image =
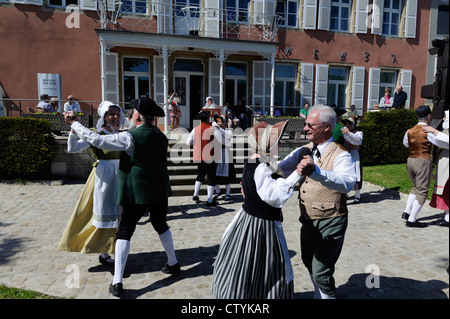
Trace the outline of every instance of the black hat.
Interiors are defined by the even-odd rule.
[[[427,117],[430,113],[431,115],[431,110],[429,106],[427,105],[423,105],[416,109],[416,113],[418,117],[418,118],[422,118]]]
[[[130,102],[133,108],[135,109],[141,114],[145,116],[165,117],[165,114],[162,108],[158,106],[154,100],[148,97],[142,97],[138,99],[135,99]]]
[[[210,113],[207,111],[200,111],[195,117],[194,119],[203,121],[209,119]]]
[[[333,107],[334,110],[337,116],[338,117],[339,117],[346,113],[347,111],[344,109],[336,107]]]

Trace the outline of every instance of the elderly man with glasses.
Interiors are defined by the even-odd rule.
[[[334,299],[336,295],[336,288],[333,276],[336,263],[340,255],[348,222],[346,198],[347,193],[351,191],[356,181],[355,164],[349,152],[333,140],[332,133],[336,123],[336,112],[330,107],[323,105],[319,105],[311,108],[305,124],[305,133],[310,143],[291,152],[279,165],[286,177],[297,168],[298,163],[304,177],[300,182],[299,197],[301,232],[301,247],[302,259],[310,274],[315,290],[315,299]]]

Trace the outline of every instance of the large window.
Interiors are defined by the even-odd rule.
[[[200,0],[175,0],[175,3],[176,15],[184,18],[185,14],[182,9],[186,7],[200,7]],[[195,15],[199,15],[199,11],[197,11],[196,10]],[[194,16],[192,17],[199,18],[199,16],[198,16]],[[194,15],[194,13],[191,13],[191,15]]]
[[[393,96],[396,89],[397,83],[397,71],[391,70],[381,70],[380,72],[380,76],[379,93],[378,102],[385,94],[385,89],[390,87],[391,91],[391,96]]]
[[[328,75],[328,82],[327,101],[328,105],[333,106],[331,105],[335,104],[340,108],[346,108],[346,95],[348,83],[348,74],[349,72],[347,68],[342,68],[330,67]]]
[[[276,12],[277,16],[281,17],[281,21],[280,21],[278,26],[281,27],[291,27],[296,28],[298,25],[298,0],[278,0],[277,3]]]
[[[275,70],[275,103],[283,107],[283,112],[288,115],[294,115],[290,113],[295,113],[292,107],[296,104],[295,95],[295,88],[297,72],[297,65],[277,64]]]
[[[243,63],[227,62],[225,65],[225,101],[231,105],[236,105],[238,99],[242,99],[244,103],[247,103],[247,64]]]
[[[145,58],[123,57],[123,94],[124,102],[128,102],[136,98],[143,97],[150,97],[150,87],[149,64],[149,60]]]
[[[226,20],[229,22],[247,22],[248,20],[248,9],[250,2],[251,1],[243,0],[226,0]]]
[[[389,36],[399,36],[399,26],[401,13],[400,0],[385,0],[384,3],[383,19],[382,26],[382,34]]]
[[[147,4],[146,0],[122,0],[121,11],[122,13],[135,14],[146,14],[147,12]]]
[[[71,5],[77,5],[78,7],[78,0],[49,0],[48,4],[52,7],[65,7]]]
[[[349,30],[350,18],[350,14],[351,0],[333,0],[332,2],[330,22],[330,29],[333,31],[337,31],[348,32]]]
[[[438,34],[445,35],[449,35],[449,7],[448,5],[446,6],[439,6],[438,9],[437,31],[436,33]]]

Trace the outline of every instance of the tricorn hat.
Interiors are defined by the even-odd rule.
[[[165,114],[162,108],[158,106],[154,100],[148,97],[141,97],[141,98],[130,101],[131,105],[135,109],[141,114],[145,116],[164,117],[165,117]]]

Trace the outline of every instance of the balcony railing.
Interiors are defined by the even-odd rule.
[[[113,28],[117,30],[135,31],[173,35],[185,35],[224,39],[234,39],[272,42],[277,41],[277,26],[282,18],[273,13],[267,13],[262,9],[256,9],[249,5],[249,10],[241,10],[234,8],[213,8],[200,5],[187,6],[176,2],[167,4],[168,0],[116,0],[111,4],[105,5],[105,0],[97,0],[99,4],[99,15],[105,20],[102,24],[102,28]]]

